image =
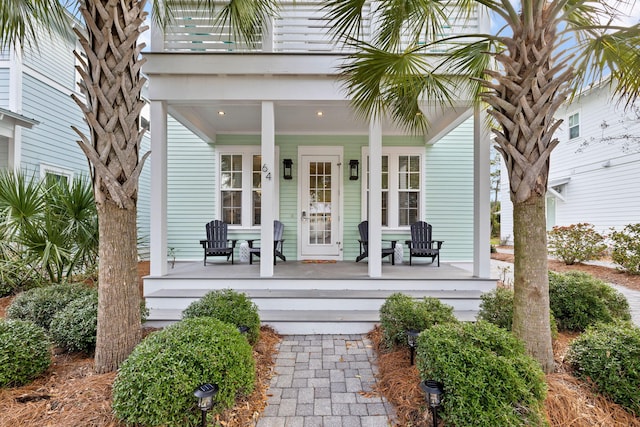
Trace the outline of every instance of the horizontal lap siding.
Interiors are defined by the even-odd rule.
[[[473,163],[474,159],[473,150],[473,120],[469,119],[440,140],[436,144],[427,146],[425,165],[425,212],[424,219],[433,225],[433,238],[437,240],[444,240],[441,255],[443,261],[469,261],[473,259]]]
[[[150,232],[150,189],[151,181],[150,174],[151,164],[149,155],[140,176],[139,181],[138,201],[137,206],[137,217],[139,256],[143,259],[148,259],[149,254]],[[150,150],[150,135],[148,131],[143,138],[140,153],[140,158]]]
[[[169,176],[168,195],[169,224],[168,245],[174,248],[178,259],[198,259],[203,256],[198,241],[203,238],[205,223],[217,217],[217,166],[215,145],[260,145],[260,135],[217,135],[216,144],[207,144],[173,120],[169,120]],[[342,171],[343,189],[343,260],[353,261],[359,253],[357,224],[361,221],[363,170],[362,147],[368,145],[368,136],[276,135],[275,142],[278,149],[279,220],[285,224],[284,237],[284,253],[287,259],[296,259],[298,248],[298,225],[300,210],[298,203],[298,182],[300,167],[298,160],[298,146],[342,146],[344,151]],[[435,231],[436,236],[447,240],[443,259],[456,260],[472,258],[472,235],[473,145],[472,122],[462,126],[462,131],[454,131],[453,137],[444,139],[433,147],[427,147],[425,165],[440,170],[432,179],[427,171],[425,194],[428,220],[432,218],[444,228]],[[383,146],[424,146],[424,139],[413,137],[383,137]],[[348,162],[352,159],[360,160],[360,175],[357,181],[349,180]],[[293,180],[282,179],[282,161],[286,158],[293,159]],[[259,238],[259,230],[234,231],[232,235],[236,239]],[[392,231],[384,235],[404,240],[409,236],[409,232]],[[448,185],[438,184],[436,180],[444,180]],[[444,210],[437,205],[444,204]]]
[[[8,167],[8,140],[6,137],[0,136],[0,168],[4,168]]]
[[[60,37],[52,34],[51,36],[41,37],[37,47],[26,46],[24,56],[24,65],[51,79],[67,88],[74,88],[76,85],[75,57],[73,53],[76,44],[64,40]]]
[[[168,228],[168,248],[174,248],[176,257],[182,259],[197,259],[202,257],[202,250],[199,241],[205,237],[205,224],[217,217],[215,206],[215,181],[216,171],[215,152],[213,146],[204,142],[190,131],[169,116],[168,125],[168,186],[167,190]]]
[[[77,143],[78,136],[71,128],[71,124],[86,131],[86,126],[79,108],[68,95],[56,90],[31,76],[25,75],[23,81],[23,115],[34,118],[40,122],[37,126],[22,131],[23,140],[22,145],[22,159],[23,167],[30,173],[35,173],[38,177],[41,163],[70,169],[78,173],[88,174],[87,160]]]
[[[5,108],[9,108],[9,98],[10,90],[9,86],[10,72],[8,68],[0,68],[0,107]]]

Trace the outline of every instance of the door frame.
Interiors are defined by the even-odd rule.
[[[343,240],[344,218],[344,202],[343,198],[344,192],[344,153],[343,155],[344,148],[341,146],[299,146],[297,160],[299,165],[297,183],[298,191],[297,212],[296,210],[298,231],[297,260],[312,259],[324,259],[342,261],[344,244]],[[302,251],[302,235],[301,204],[303,195],[303,191],[309,190],[302,187],[304,177],[302,175],[303,169],[302,156],[312,156],[314,155],[329,155],[338,156],[338,170],[336,174],[338,180],[337,184],[338,198],[337,221],[338,221],[336,241],[338,245],[338,256],[316,256],[303,258]]]

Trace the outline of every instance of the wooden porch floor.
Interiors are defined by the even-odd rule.
[[[347,279],[356,280],[377,280],[368,276],[368,266],[366,262],[343,261],[332,263],[309,263],[301,261],[288,261],[275,264],[273,278],[313,280]],[[255,279],[260,278],[260,267],[259,263],[250,264],[246,263],[234,263],[208,260],[205,267],[201,261],[195,262],[176,262],[174,267],[169,266],[165,279],[174,279],[178,278],[189,279]],[[441,263],[440,267],[419,261],[411,266],[407,264],[398,264],[394,266],[389,263],[383,263],[381,279],[412,280],[469,280],[473,279],[471,263]]]

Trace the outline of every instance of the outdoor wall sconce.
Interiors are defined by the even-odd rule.
[[[207,412],[213,408],[213,404],[214,400],[219,388],[216,384],[211,384],[207,383],[201,385],[194,391],[194,395],[198,400],[198,407],[201,411],[202,415],[201,422],[201,427],[205,427],[206,423],[206,416]]]
[[[425,394],[426,401],[431,408],[433,424],[434,427],[437,426],[437,410],[441,403],[443,393],[444,393],[442,384],[434,380],[426,380],[420,383],[420,387]]]
[[[292,159],[283,159],[283,178],[286,180],[291,180],[292,178],[292,167],[293,163]]]
[[[359,174],[359,161],[354,159],[353,159],[349,161],[350,174],[349,179],[352,180],[358,180]]]
[[[407,337],[407,341],[410,348],[410,361],[411,365],[414,365],[414,358],[415,350],[417,346],[417,339],[420,333],[420,331],[413,329],[409,329],[407,330],[406,331]]]

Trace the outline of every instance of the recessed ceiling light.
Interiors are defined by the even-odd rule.
[[[220,116],[224,116],[225,114],[225,112],[221,110],[219,112],[218,110],[218,115]]]
[[[316,115],[319,117],[322,117],[323,115],[323,111],[317,111]]]

